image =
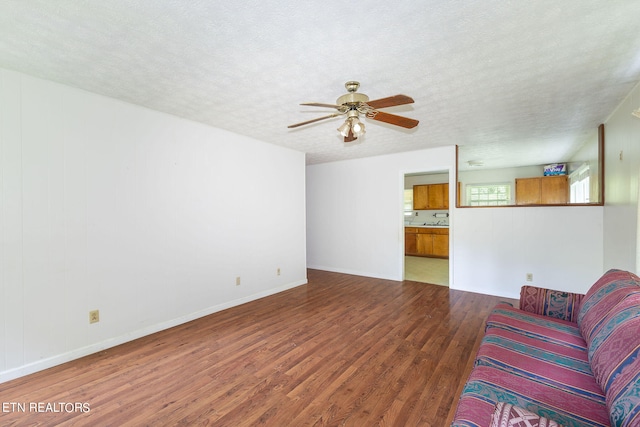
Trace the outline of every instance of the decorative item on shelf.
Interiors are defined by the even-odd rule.
[[[565,164],[552,164],[544,166],[544,176],[566,175],[567,175],[567,165]]]

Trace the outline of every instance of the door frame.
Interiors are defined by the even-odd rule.
[[[407,176],[418,175],[441,174],[447,174],[449,186],[449,266],[449,278],[448,285],[451,289],[454,278],[453,274],[454,270],[453,266],[454,264],[454,240],[453,236],[456,194],[457,194],[456,185],[455,168],[448,166],[423,168],[408,170],[402,170],[400,174],[400,188],[399,192],[400,196],[399,211],[400,222],[399,220],[400,250],[399,259],[401,267],[401,278],[405,281],[405,264],[404,260],[405,244],[404,221],[405,223],[404,210],[404,200],[405,180]]]

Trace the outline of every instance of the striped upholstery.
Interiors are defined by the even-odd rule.
[[[547,387],[556,388],[594,402],[604,407],[605,399],[601,389],[593,377],[587,358],[587,352],[549,342],[529,338],[524,335],[500,329],[490,329],[484,338],[476,359],[476,364],[494,367],[517,375],[531,378],[536,382]]]
[[[551,317],[574,322],[577,320],[578,308],[584,295],[570,292],[565,292],[530,286],[522,286],[520,296],[520,309],[528,312],[545,315]]]
[[[640,278],[629,272],[618,270],[610,270],[587,292],[577,319],[582,334],[588,344],[589,359],[597,382],[605,392],[613,426],[640,426]]]
[[[503,402],[517,406],[554,421],[566,427],[609,426],[609,418],[604,403],[596,404],[591,401],[555,388],[542,385],[529,378],[512,374],[491,366],[480,366],[474,368],[463,390],[452,426],[459,427],[486,427],[490,425],[496,402]]]
[[[490,427],[562,427],[554,421],[545,418],[521,408],[500,401],[496,406]]]
[[[513,331],[531,338],[539,340],[552,342],[562,346],[586,351],[586,345],[575,323],[525,312],[515,308],[507,304],[502,303],[497,305],[487,319],[487,330],[494,328],[499,328]]]
[[[612,423],[616,426],[640,426],[640,302],[640,291],[629,295],[610,310],[606,317],[601,321],[592,335],[592,339],[589,349],[589,356],[595,377],[605,392],[612,415]]]
[[[603,275],[588,291],[582,301],[577,320],[582,335],[587,343],[590,343],[594,334],[598,328],[599,323],[607,314],[611,310],[623,299],[632,292],[640,292],[640,279],[635,275],[629,272],[612,269]]]
[[[601,277],[584,296],[523,286],[519,310],[507,304],[498,304],[487,319],[486,332],[478,352],[474,368],[463,390],[452,427],[489,426],[497,403],[502,402],[519,407],[567,427],[582,426],[640,427],[640,279],[632,273],[611,269]]]
[[[522,388],[516,404],[527,409],[535,408],[537,413],[566,426],[599,426],[608,425],[608,415],[602,390],[595,381],[589,364],[586,344],[580,335],[576,324],[545,316],[529,313],[507,306],[500,305],[490,315],[487,322],[487,329],[476,358],[476,366],[484,366],[493,368],[501,372],[500,376],[507,374],[520,378]],[[550,396],[572,402],[572,406],[564,405],[554,407],[553,400],[545,401]],[[488,395],[493,395],[497,391],[493,390]],[[486,404],[497,403],[489,400]]]

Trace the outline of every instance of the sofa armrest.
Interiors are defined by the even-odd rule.
[[[524,311],[547,316],[576,323],[581,301],[585,294],[572,293],[525,285],[521,287],[519,308]]]

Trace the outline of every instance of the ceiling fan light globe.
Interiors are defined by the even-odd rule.
[[[357,137],[364,135],[365,131],[365,127],[363,123],[358,120],[360,119],[355,118],[353,119],[352,120],[352,127],[351,127],[353,134]]]
[[[346,137],[349,135],[349,131],[351,127],[351,125],[349,119],[347,119],[337,130],[339,131],[342,136]]]

